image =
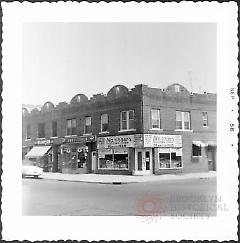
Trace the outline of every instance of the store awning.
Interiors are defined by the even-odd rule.
[[[41,157],[48,152],[51,148],[51,146],[36,146],[34,147],[29,151],[25,157]]]
[[[208,146],[217,146],[217,142],[215,141],[211,141],[207,142]]]
[[[201,146],[202,147],[207,146],[209,145],[201,141],[193,141],[192,143],[195,145],[200,147]]]

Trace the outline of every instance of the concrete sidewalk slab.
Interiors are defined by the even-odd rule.
[[[82,182],[89,183],[112,184],[122,184],[133,183],[148,182],[167,181],[178,180],[191,179],[195,178],[196,179],[200,179],[215,178],[218,174],[214,171],[210,171],[208,172],[181,174],[154,175],[135,176],[121,175],[111,175],[89,174],[69,174],[45,172],[42,176],[43,179],[47,179],[63,181]]]

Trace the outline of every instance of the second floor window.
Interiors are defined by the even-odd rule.
[[[101,117],[101,132],[105,132],[108,131],[108,114],[102,114]]]
[[[43,123],[39,123],[38,126],[38,138],[45,138],[45,124]]]
[[[183,130],[190,130],[190,112],[176,111],[176,129]]]
[[[67,122],[67,135],[76,135],[76,119],[68,119]]]
[[[208,125],[208,116],[207,112],[202,112],[202,121],[203,127],[207,127]]]
[[[158,109],[152,109],[151,112],[151,128],[154,129],[161,129],[161,125],[160,114],[160,110]]]
[[[122,111],[121,114],[121,130],[127,130],[134,129],[134,110],[130,110],[128,111]]]
[[[31,127],[32,126],[28,125],[27,126],[26,139],[31,139]]]
[[[90,134],[92,131],[91,126],[92,120],[91,122],[91,117],[89,116],[87,117],[85,117],[85,124],[84,133],[86,134]]]
[[[52,137],[57,137],[57,123],[58,122],[54,121],[52,123]]]

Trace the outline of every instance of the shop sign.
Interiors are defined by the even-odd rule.
[[[82,136],[74,137],[64,138],[63,144],[64,143],[81,143],[92,142],[96,141],[96,136],[94,135],[90,136]]]
[[[115,148],[114,150],[114,154],[128,154],[128,149],[126,148]]]
[[[44,139],[45,140],[39,140],[35,141],[35,145],[48,145],[52,144],[53,141],[49,139],[48,140]]]
[[[104,148],[121,147],[134,147],[134,135],[125,135],[123,136],[116,136],[102,137],[98,138],[98,145],[97,143],[98,148]]]
[[[155,134],[144,134],[144,147],[182,147],[182,139],[181,135],[173,135]]]

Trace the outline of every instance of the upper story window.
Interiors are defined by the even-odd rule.
[[[134,129],[134,110],[130,110],[128,111],[122,111],[121,114],[121,130],[127,130]]]
[[[29,125],[27,125],[26,138],[27,139],[31,139],[31,126]]]
[[[85,122],[84,133],[86,134],[90,134],[92,131],[91,124],[92,126],[92,120],[90,116],[86,116],[88,117],[85,117]]]
[[[38,138],[45,138],[45,124],[43,123],[39,123],[38,126]]]
[[[102,114],[101,117],[101,132],[107,132],[108,130],[108,114]]]
[[[208,116],[207,112],[202,112],[202,121],[203,127],[207,127],[208,125]]]
[[[52,123],[52,137],[57,137],[57,123],[58,122],[54,121]]]
[[[190,112],[176,111],[176,129],[181,130],[190,130]]]
[[[151,109],[151,129],[161,129],[161,125],[160,110],[158,109]]]
[[[73,119],[68,119],[67,122],[67,135],[76,135],[76,119],[75,118]]]

